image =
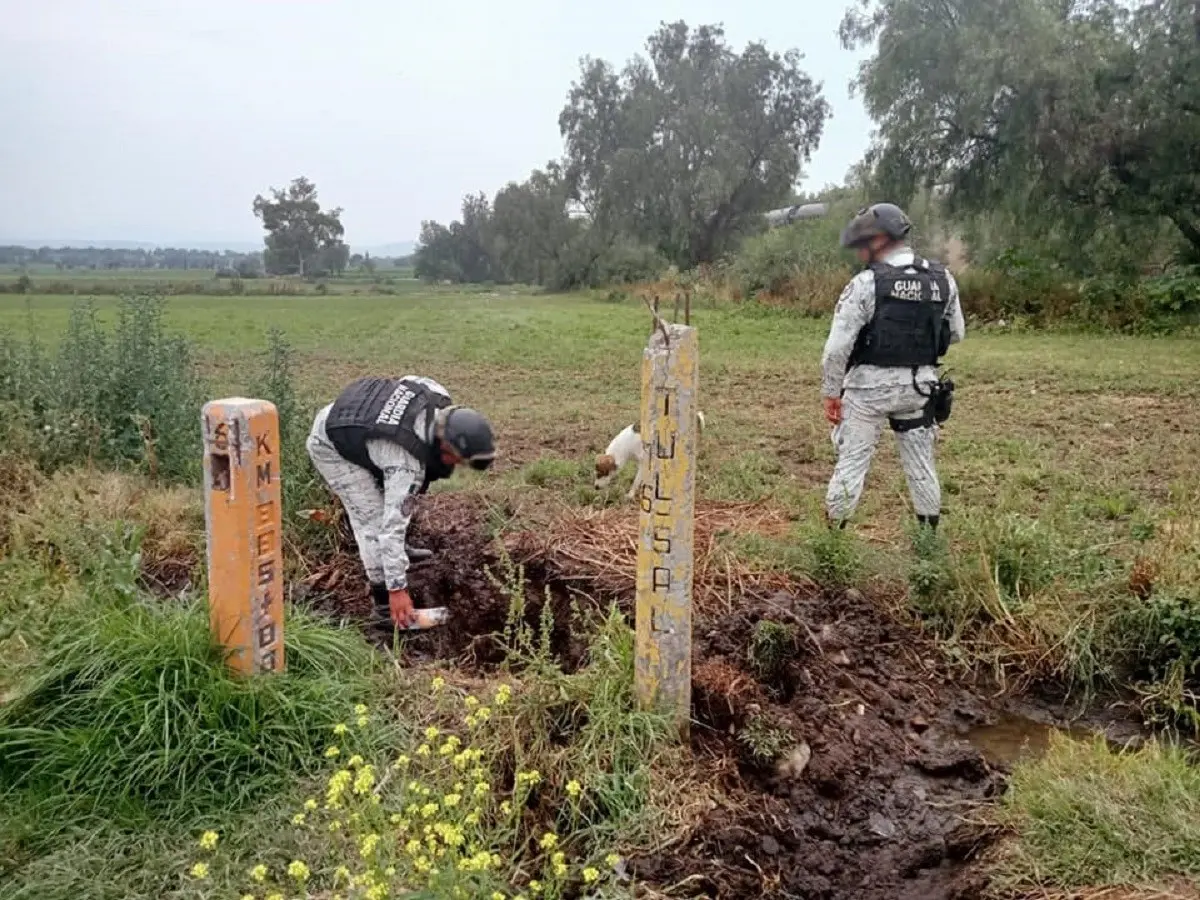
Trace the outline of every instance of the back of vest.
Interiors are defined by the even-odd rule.
[[[874,274],[875,292],[875,310],[872,319],[860,332],[849,365],[870,365],[886,367],[914,367],[936,364],[949,347],[949,323],[945,316],[946,304],[949,298],[949,284],[945,268],[941,264],[916,258],[912,264],[901,266],[873,263],[870,267]]]
[[[417,428],[421,418],[431,406],[436,409],[449,405],[451,399],[418,382],[402,379],[367,377],[351,383],[334,402],[327,416],[325,427],[328,438],[344,459],[371,471],[380,480],[383,475],[370,459],[366,446],[368,440],[379,438],[396,441],[427,469],[432,445]]]

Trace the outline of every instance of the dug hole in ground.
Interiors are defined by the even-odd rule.
[[[832,900],[977,898],[986,886],[986,867],[979,862],[999,836],[977,813],[980,805],[1002,794],[1009,760],[971,738],[990,729],[1000,749],[1014,737],[1005,709],[954,680],[927,639],[889,613],[896,600],[743,568],[719,548],[719,535],[730,530],[785,534],[790,523],[761,505],[703,503],[697,507],[694,611],[692,763],[714,790],[703,814],[652,852],[630,858],[631,875],[660,897],[797,897]],[[562,509],[546,515],[544,524],[493,536],[494,509],[472,494],[444,493],[425,497],[411,525],[411,542],[436,554],[410,571],[410,589],[418,605],[450,607],[448,626],[404,638],[403,658],[415,664],[438,659],[481,674],[504,658],[496,640],[509,615],[511,596],[490,576],[508,562],[524,565],[525,617],[535,628],[547,597],[553,605],[552,649],[566,670],[579,665],[585,644],[570,632],[570,605],[617,603],[632,624],[635,587],[637,514],[632,508],[594,510]],[[339,550],[293,588],[294,599],[328,615],[364,620],[371,607],[349,528],[339,520]],[[374,638],[389,645],[393,635],[376,633]]]

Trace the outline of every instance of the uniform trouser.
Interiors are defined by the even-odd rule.
[[[378,545],[378,534],[384,511],[384,494],[371,472],[344,459],[324,435],[314,430],[307,439],[307,450],[314,466],[341,501],[347,513],[367,578],[371,584],[382,584],[386,580]]]
[[[829,518],[834,521],[844,521],[853,513],[859,502],[880,435],[891,419],[899,422],[923,417],[928,399],[909,384],[889,387],[846,389],[842,398],[842,419],[838,436],[838,459],[826,494],[826,507]],[[940,515],[941,491],[935,464],[936,425],[894,431],[900,458],[916,514],[922,517],[934,517]]]

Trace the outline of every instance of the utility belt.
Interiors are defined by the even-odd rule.
[[[889,417],[889,425],[894,432],[904,432],[943,424],[951,415],[955,383],[943,373],[939,375],[938,380],[931,385],[928,393],[922,390],[916,379],[918,367],[912,367],[912,386],[922,396],[928,398],[923,407],[921,416],[909,419],[897,419]]]

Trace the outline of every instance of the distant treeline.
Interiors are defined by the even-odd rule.
[[[42,247],[35,249],[23,246],[0,246],[0,267],[24,267],[53,268],[58,271],[159,270],[179,271],[184,270],[209,271],[232,277],[255,278],[265,275],[263,252],[216,251],[181,248],[128,249],[116,248]],[[371,272],[378,268],[396,269],[412,266],[411,256],[392,259],[356,253],[349,255],[349,269]]]
[[[178,248],[131,249],[111,248],[42,247],[35,249],[22,246],[0,246],[0,265],[13,266],[52,266],[59,270],[169,269],[174,270],[262,270],[262,252],[246,253]]]

